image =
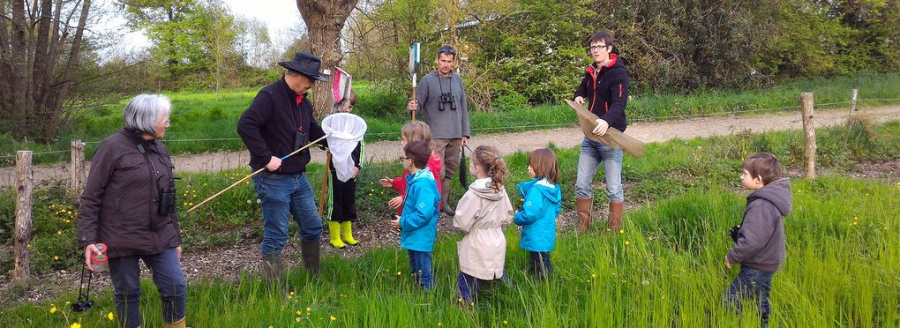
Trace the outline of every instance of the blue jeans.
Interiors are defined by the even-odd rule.
[[[301,241],[317,241],[321,239],[322,227],[322,221],[318,213],[312,189],[306,178],[305,173],[280,175],[264,172],[252,178],[260,200],[264,222],[264,236],[260,252],[265,255],[281,253],[288,239],[289,216],[292,216],[299,226]]]
[[[114,258],[109,259],[109,267],[111,279],[114,287],[114,295],[118,320],[120,326],[129,328],[142,326],[142,318],[139,303],[141,293],[139,259],[143,261],[150,269],[155,283],[162,300],[162,310],[164,322],[174,322],[185,318],[186,296],[186,285],[175,248],[170,248],[159,254],[144,256],[133,256]]]
[[[725,296],[726,305],[734,306],[739,313],[742,310],[741,299],[753,296],[756,300],[762,322],[767,324],[770,314],[770,305],[768,300],[771,289],[771,281],[775,272],[766,272],[762,271],[742,265],[740,271],[731,284]]]
[[[622,169],[623,151],[620,149],[614,149],[606,146],[601,143],[593,141],[585,137],[582,143],[578,164],[575,191],[577,198],[593,198],[592,185],[592,180],[602,162],[605,174],[606,192],[609,202],[624,202],[624,194],[621,175]]]
[[[434,282],[432,274],[432,252],[424,252],[408,250],[408,252],[412,274],[423,290],[431,290],[434,286]]]
[[[496,277],[492,280],[483,280],[472,276],[463,272],[460,272],[457,279],[458,291],[458,297],[465,302],[469,302],[475,299],[478,291],[485,283],[492,282],[499,279],[505,283],[509,284],[509,280],[505,274],[500,277]]]

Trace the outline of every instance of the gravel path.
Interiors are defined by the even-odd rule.
[[[802,128],[801,115],[797,112],[784,112],[755,116],[725,116],[647,123],[632,123],[627,130],[627,134],[645,142],[661,142],[677,138],[688,139],[732,134],[749,129],[754,133],[798,129]],[[561,148],[569,148],[579,145],[583,136],[580,130],[574,127],[501,134],[475,135],[471,140],[472,148],[485,144],[495,145],[504,155],[519,151],[530,151],[552,143]],[[177,172],[217,172],[224,169],[247,168],[250,154],[246,151],[236,151],[173,156],[173,161]],[[366,144],[366,152],[369,162],[393,161],[401,155],[401,149],[397,141],[381,141]],[[35,179],[38,184],[67,179],[69,170],[65,163],[60,165],[42,165],[35,167]],[[848,115],[847,109],[819,110],[815,117],[817,127],[840,125],[845,123]],[[865,108],[860,111],[876,122],[883,122],[900,119],[900,106]],[[0,168],[0,187],[13,185],[15,181],[15,167]],[[324,151],[312,150],[313,162],[324,163]]]

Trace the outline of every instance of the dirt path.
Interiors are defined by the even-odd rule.
[[[726,116],[646,123],[633,123],[628,128],[626,133],[645,142],[661,142],[677,138],[682,139],[727,135],[748,129],[754,132],[779,131],[802,128],[802,120],[799,112],[786,112],[754,116]],[[545,146],[551,142],[561,148],[569,148],[579,145],[583,136],[579,130],[573,127],[503,134],[475,135],[471,141],[473,148],[482,144],[495,145],[504,155],[519,151],[528,151]],[[214,153],[174,156],[173,161],[178,172],[217,172],[224,169],[247,168],[249,153],[245,151]],[[392,161],[402,154],[397,141],[382,141],[366,144],[366,154],[370,162]],[[68,166],[63,165],[37,165],[34,176],[37,183],[45,183],[68,179]],[[845,123],[848,115],[847,109],[819,110],[815,118],[817,127],[840,125]],[[887,107],[868,108],[861,111],[875,122],[883,122],[900,119],[900,105]],[[15,167],[0,168],[0,187],[13,185],[15,181]],[[313,150],[313,162],[324,163],[324,151]]]

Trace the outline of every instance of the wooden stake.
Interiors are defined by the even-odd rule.
[[[803,125],[805,144],[804,151],[805,173],[805,177],[812,179],[816,178],[816,173],[815,169],[816,161],[816,142],[814,120],[814,108],[813,93],[807,93],[801,93],[801,105]]]
[[[32,226],[32,209],[34,180],[32,162],[32,151],[18,151],[16,159],[17,166],[16,181],[16,215],[14,239],[15,265],[13,275],[13,280],[18,281],[28,280],[30,274],[30,251],[28,248],[31,238]]]
[[[70,169],[70,193],[78,198],[82,193],[84,188],[86,178],[84,160],[85,162],[85,144],[80,141],[82,140],[71,140],[70,151],[71,156]]]

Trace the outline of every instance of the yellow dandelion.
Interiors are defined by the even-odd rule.
[[[108,320],[113,321],[114,319],[114,315],[111,311],[107,316]]]
[[[506,321],[505,319],[503,322],[504,325],[507,325],[508,323],[507,319]]]
[[[81,328],[81,325],[79,323],[75,322],[76,323],[71,324],[70,328]]]
[[[62,235],[62,231],[60,229],[57,233],[58,235]]]
[[[70,223],[71,222],[68,218],[67,220],[66,218],[65,223]]]
[[[596,278],[596,274],[592,273],[591,276],[592,278]]]
[[[268,328],[274,328],[273,325],[269,325]]]
[[[458,298],[458,302],[461,303],[463,302],[463,299],[462,298]]]
[[[437,326],[438,324],[438,326],[442,326],[442,322],[438,322]]]
[[[311,312],[311,308],[309,307],[307,307],[306,310],[307,312]]]
[[[57,312],[57,307],[53,306],[52,306],[49,311],[52,314]]]
[[[293,296],[295,293],[294,292],[290,292],[289,295]]]
[[[854,226],[858,225],[858,222],[855,221],[851,224]]]
[[[619,233],[622,234],[624,234],[625,230],[624,229],[620,229]]]
[[[301,323],[301,318],[300,317],[296,317],[295,320],[295,321],[299,323],[300,321]]]
[[[330,321],[336,321],[337,319],[335,316],[331,315],[329,317]]]
[[[58,256],[54,256],[53,259],[54,261],[58,261],[59,259],[59,257]]]
[[[626,245],[630,245],[630,241],[627,241],[626,239],[625,244]]]
[[[401,275],[401,271],[398,271],[397,274],[399,277]]]
[[[649,239],[651,241],[655,238],[651,236],[647,239]]]
[[[299,310],[298,309],[295,313],[297,314],[295,315],[302,315],[302,312]]]

